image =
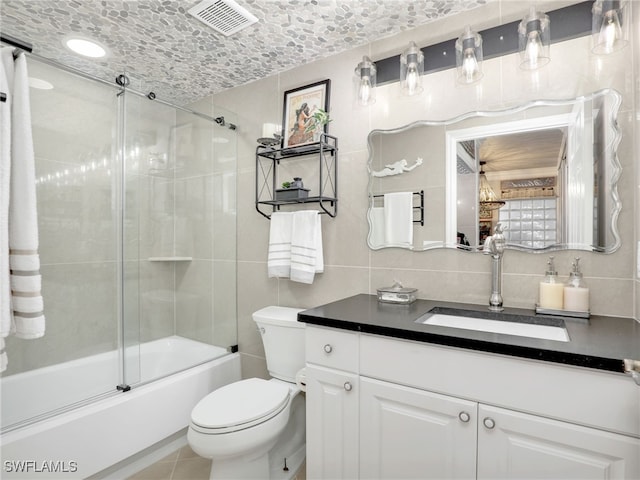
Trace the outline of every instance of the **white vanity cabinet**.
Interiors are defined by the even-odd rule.
[[[489,480],[534,478],[539,479],[640,479],[640,439],[612,433],[495,407],[479,405],[478,447],[478,465],[477,478]]]
[[[307,326],[307,461],[309,478],[530,479],[640,479],[640,388],[629,378],[622,375],[523,359],[341,330]],[[345,390],[345,382],[349,382],[352,388]]]
[[[307,462],[307,479],[357,479],[358,475],[359,415],[358,336],[352,333],[327,329],[307,327],[306,340],[307,363],[306,368]]]
[[[360,478],[467,479],[475,478],[488,480],[507,479],[639,479],[638,458],[640,451],[640,442],[634,438],[460,399],[422,390],[363,377],[360,382]]]
[[[463,479],[475,478],[476,465],[477,403],[363,377],[360,382],[360,478]]]

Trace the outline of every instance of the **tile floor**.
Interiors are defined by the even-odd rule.
[[[211,462],[210,460],[200,457],[187,445],[181,448],[132,476],[126,480],[208,480],[210,472]],[[304,463],[303,466],[296,476],[294,480],[306,480],[306,474]]]
[[[207,459],[200,457],[187,445],[170,454],[153,464],[130,477],[126,480],[208,480],[210,471],[211,461]]]

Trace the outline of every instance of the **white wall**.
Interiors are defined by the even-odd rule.
[[[460,87],[455,85],[453,69],[428,75],[424,79],[425,92],[418,98],[401,97],[397,83],[378,88],[376,104],[369,108],[357,107],[353,93],[353,70],[364,54],[376,60],[400,53],[412,39],[422,46],[457,37],[467,23],[478,30],[520,19],[527,12],[521,2],[502,0],[371,44],[221,93],[200,103],[211,102],[238,112],[239,135],[238,226],[238,290],[239,344],[243,359],[243,375],[266,375],[261,342],[249,315],[257,309],[270,304],[311,307],[359,293],[374,293],[377,287],[391,285],[394,279],[419,289],[419,297],[482,304],[487,304],[490,291],[490,262],[487,256],[452,250],[440,250],[418,253],[395,249],[371,251],[367,248],[367,134],[371,129],[397,127],[419,119],[440,120],[473,110],[500,109],[532,99],[563,99],[609,87],[617,89],[624,96],[618,122],[624,136],[618,153],[624,171],[618,185],[623,207],[618,223],[623,244],[616,253],[608,255],[569,251],[555,253],[557,269],[567,276],[573,256],[580,255],[587,282],[592,288],[592,313],[638,318],[640,302],[636,300],[640,287],[634,276],[635,243],[640,231],[638,213],[637,173],[640,155],[634,145],[639,130],[637,116],[640,104],[634,97],[637,79],[631,58],[638,41],[621,52],[607,57],[595,57],[590,52],[590,37],[585,37],[551,46],[552,62],[535,74],[518,69],[517,54],[484,62],[485,77],[478,86]],[[334,119],[328,131],[339,138],[339,212],[336,218],[323,217],[325,272],[317,277],[313,286],[267,278],[266,263],[269,222],[257,213],[254,206],[255,148],[263,123],[281,123],[283,91],[327,78],[331,79],[331,114]],[[537,299],[537,285],[544,271],[547,256],[509,251],[504,256],[503,298],[506,306],[532,308]],[[537,2],[542,10],[552,10],[574,2]],[[634,30],[639,23],[636,11]]]

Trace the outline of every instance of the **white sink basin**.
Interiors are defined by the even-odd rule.
[[[533,338],[566,342],[570,341],[568,334],[565,328],[561,327],[508,321],[466,317],[462,316],[437,313],[417,321],[423,324],[478,331],[512,335]]]

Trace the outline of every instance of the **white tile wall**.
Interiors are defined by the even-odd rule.
[[[419,297],[486,304],[490,291],[490,264],[486,256],[451,250],[439,250],[417,253],[394,249],[371,251],[367,248],[366,189],[367,133],[371,130],[397,127],[419,119],[440,120],[478,109],[497,109],[534,99],[565,99],[608,87],[618,89],[624,99],[618,120],[624,137],[619,148],[619,159],[624,169],[618,188],[624,206],[618,222],[623,245],[615,254],[607,255],[580,252],[587,281],[592,287],[592,309],[594,313],[618,316],[639,316],[638,281],[634,279],[635,238],[640,235],[638,213],[640,154],[635,144],[640,136],[640,101],[635,98],[638,90],[637,59],[632,53],[639,43],[605,59],[590,54],[590,38],[586,37],[551,45],[552,62],[536,74],[519,71],[515,54],[484,62],[485,77],[479,85],[468,87],[455,86],[453,69],[428,75],[424,80],[425,92],[418,98],[400,97],[398,83],[379,87],[376,104],[369,108],[356,107],[352,89],[352,71],[365,53],[375,60],[400,53],[410,39],[424,46],[458,36],[467,22],[480,29],[520,19],[528,8],[519,2],[502,0],[468,12],[317,62],[213,96],[212,102],[237,111],[242,132],[239,149],[243,154],[238,192],[239,272],[240,339],[241,353],[246,345],[254,363],[259,350],[247,347],[258,339],[248,324],[250,310],[272,303],[311,307],[356,293],[375,292],[376,287],[390,285],[394,278],[419,288]],[[331,113],[334,119],[328,130],[340,138],[339,191],[339,212],[337,218],[323,218],[326,271],[310,286],[266,278],[266,253],[269,223],[255,212],[253,201],[253,153],[262,123],[277,122],[280,117],[283,91],[326,78],[332,79]],[[537,299],[537,285],[544,272],[546,256],[508,251],[504,260],[504,299],[507,306],[532,308]],[[556,253],[556,261],[560,275],[567,277],[574,251]],[[542,9],[555,9],[575,2],[535,2]],[[636,26],[640,25],[637,5],[634,1]]]

